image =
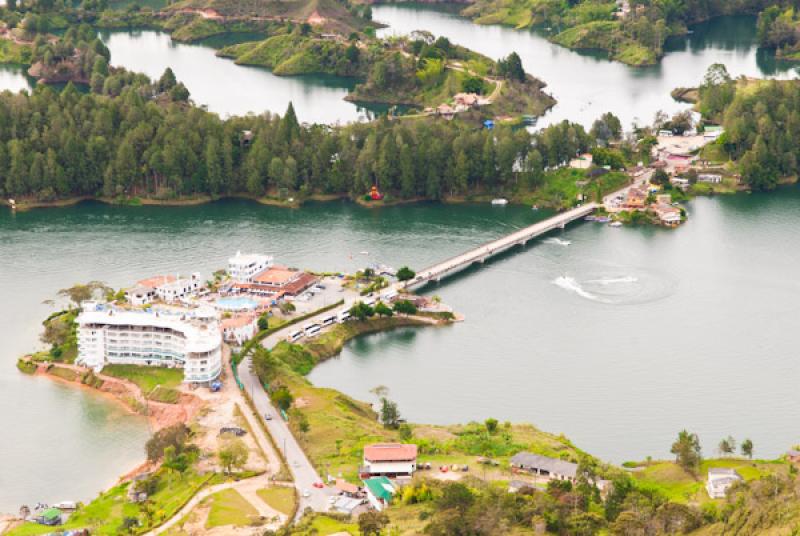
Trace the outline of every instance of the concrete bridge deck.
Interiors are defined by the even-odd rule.
[[[561,228],[574,221],[586,217],[603,205],[593,202],[584,205],[556,215],[527,227],[436,264],[417,273],[415,278],[407,282],[405,286],[407,288],[424,284],[431,281],[439,281],[444,277],[461,270],[477,262],[482,263],[489,258],[518,245],[524,245],[531,240],[554,229]]]

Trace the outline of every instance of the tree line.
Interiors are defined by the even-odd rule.
[[[188,93],[169,70],[156,82],[145,76],[112,69],[106,77],[92,84],[90,93],[81,93],[70,85],[61,92],[39,86],[30,93],[0,93],[0,193],[6,196],[29,197],[45,201],[80,196],[177,198],[202,195],[215,196],[242,194],[261,196],[281,192],[363,195],[373,184],[397,197],[438,199],[452,195],[536,188],[543,183],[545,169],[562,164],[592,145],[590,137],[580,125],[564,122],[532,135],[524,129],[498,128],[490,131],[462,121],[411,120],[391,121],[385,118],[372,123],[335,127],[300,124],[291,104],[283,117],[270,114],[225,119],[187,103]]]

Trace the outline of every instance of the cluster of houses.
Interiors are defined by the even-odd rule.
[[[684,219],[680,208],[674,205],[670,194],[658,193],[658,188],[650,186],[633,186],[627,190],[625,196],[606,204],[606,209],[611,213],[623,211],[649,211],[655,216],[660,224],[669,227],[677,227]]]
[[[351,484],[341,479],[335,480],[335,488],[339,493],[332,503],[331,510],[350,515],[361,513],[359,509],[370,508],[381,511],[388,507],[402,485],[409,482],[416,470],[431,465],[418,463],[418,445],[397,443],[378,443],[364,447],[362,464],[359,468],[360,485]],[[518,477],[509,481],[509,492],[515,492],[534,487],[534,480],[560,480],[573,482],[577,479],[578,465],[568,461],[520,451],[510,459],[511,470]],[[610,481],[598,479],[595,484],[602,493],[606,493],[610,488]],[[524,475],[529,476],[526,480],[520,479]]]
[[[662,169],[674,177],[686,173],[697,165],[699,158],[696,153],[700,149],[707,144],[715,141],[725,132],[721,126],[706,126],[703,132],[699,133],[694,129],[686,130],[682,136],[675,136],[671,130],[660,130],[657,137],[658,144],[654,146],[652,152],[653,162],[652,167],[656,169]]]
[[[492,102],[487,98],[474,93],[458,93],[453,98],[452,105],[448,103],[443,103],[435,108],[425,108],[424,113],[431,115],[437,115],[449,120],[453,118],[455,114],[478,108],[489,104]]]

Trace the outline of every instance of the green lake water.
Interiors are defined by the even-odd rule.
[[[442,329],[403,330],[365,337],[349,343],[341,356],[316,368],[310,379],[369,401],[372,386],[387,385],[405,417],[417,422],[453,423],[490,417],[531,422],[548,431],[566,433],[579,446],[610,461],[666,455],[673,436],[684,426],[699,433],[708,455],[723,436],[753,439],[757,456],[774,456],[798,441],[793,403],[799,366],[793,339],[800,289],[795,268],[799,261],[800,188],[773,194],[698,199],[689,205],[690,223],[674,231],[646,227],[617,229],[582,222],[424,291],[439,295],[467,318],[465,322]],[[237,200],[194,207],[112,207],[91,203],[68,208],[0,214],[0,277],[7,282],[0,333],[0,406],[0,427],[14,431],[0,458],[0,511],[15,510],[23,502],[87,499],[142,457],[147,428],[143,420],[125,415],[112,403],[48,380],[24,376],[13,367],[17,356],[36,347],[41,321],[53,308],[42,303],[70,284],[99,278],[118,288],[152,274],[220,269],[235,250],[269,252],[288,264],[318,270],[354,270],[372,262],[419,268],[545,217],[525,207],[419,205],[369,210],[342,201],[289,210]]]

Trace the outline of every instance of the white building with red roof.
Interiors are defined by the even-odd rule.
[[[364,446],[364,455],[363,464],[360,471],[363,478],[374,476],[399,477],[412,476],[416,466],[418,449],[416,444],[382,443]]]

